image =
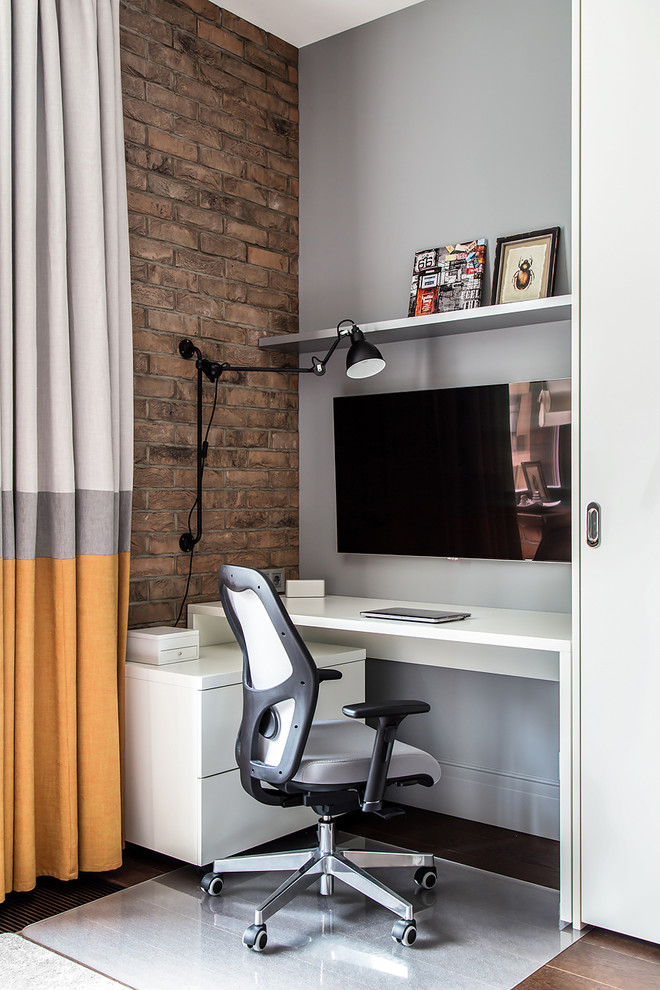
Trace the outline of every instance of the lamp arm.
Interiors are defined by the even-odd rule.
[[[196,531],[194,536],[190,528],[180,536],[179,545],[183,552],[192,552],[202,535],[202,483],[205,460],[208,454],[208,443],[202,439],[202,397],[203,375],[216,384],[223,374],[228,371],[245,372],[266,372],[281,371],[285,373],[301,374],[310,373],[320,376],[325,375],[325,367],[339,344],[342,337],[360,333],[353,319],[343,319],[337,326],[337,335],[323,358],[312,357],[311,367],[301,367],[274,369],[270,367],[233,365],[227,362],[214,362],[204,358],[199,348],[189,339],[181,339],[178,350],[181,356],[188,360],[194,357],[197,371],[197,443],[196,460],[197,464]]]

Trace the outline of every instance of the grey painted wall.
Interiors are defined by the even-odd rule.
[[[300,300],[302,330],[325,329],[347,316],[366,323],[406,314],[413,254],[420,249],[471,237],[488,237],[490,273],[497,236],[560,225],[561,235],[555,293],[570,292],[570,0],[477,0],[467,5],[448,0],[429,1],[300,50],[301,161]],[[300,381],[301,577],[325,577],[329,593],[559,611],[570,611],[570,565],[339,555],[335,543],[332,396],[367,391],[387,391],[570,376],[570,325],[560,324],[385,345],[386,370],[375,379],[356,383],[346,379],[340,357],[329,364],[326,378]],[[445,779],[429,798],[423,791],[409,802],[543,834],[557,834],[557,690],[554,684],[384,663],[370,676],[369,695],[432,697],[433,714],[406,725],[403,738],[429,748],[444,763]],[[466,718],[455,718],[457,697]],[[484,303],[490,298],[490,276],[484,289]]]
[[[555,293],[569,292],[571,9],[569,0],[430,0],[300,50],[301,177],[300,284],[301,330],[332,327],[345,315],[366,323],[406,314],[413,255],[418,250],[473,237],[487,237],[492,261],[497,237],[557,225],[562,228]],[[491,297],[488,277],[484,298]]]

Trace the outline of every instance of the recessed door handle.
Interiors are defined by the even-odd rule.
[[[599,546],[601,537],[600,506],[597,502],[590,502],[587,507],[586,518],[586,538],[587,546],[594,548]]]

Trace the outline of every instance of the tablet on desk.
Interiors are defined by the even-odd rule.
[[[361,616],[368,617],[432,623],[440,623],[461,620],[471,616],[470,612],[445,612],[434,610],[411,608],[393,606],[388,608],[360,611]]]

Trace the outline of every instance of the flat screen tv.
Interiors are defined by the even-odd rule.
[[[571,545],[570,493],[570,379],[334,397],[334,420],[337,544],[340,553],[518,560],[570,561]]]

